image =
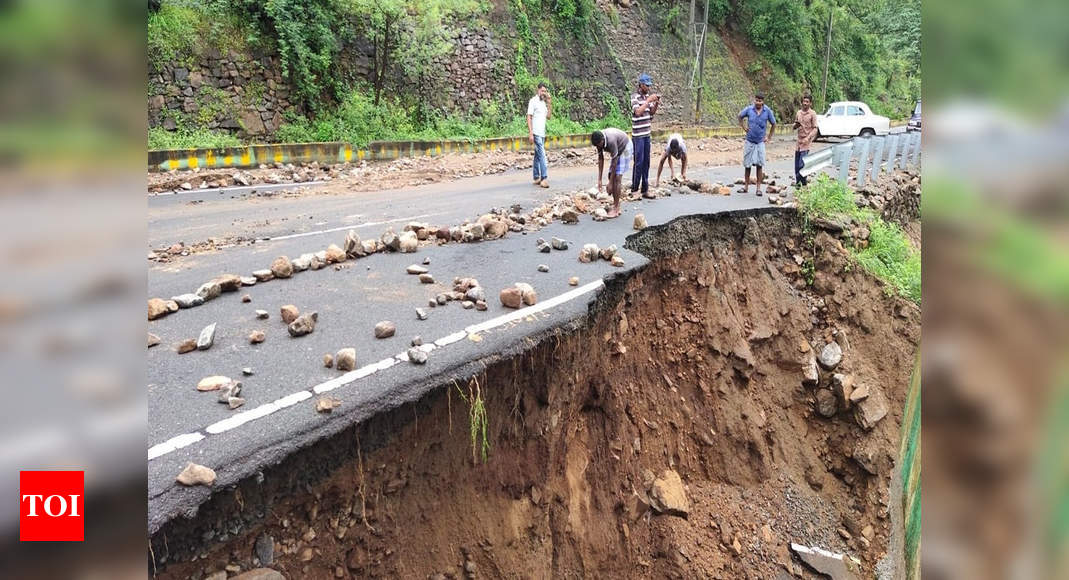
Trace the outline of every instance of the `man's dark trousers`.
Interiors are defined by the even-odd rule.
[[[634,159],[634,164],[632,180],[631,191],[636,191],[641,188],[642,193],[648,192],[648,179],[650,164],[651,136],[646,135],[641,137],[633,137]]]
[[[796,183],[798,185],[806,185],[808,180],[799,173],[804,166],[803,158],[808,154],[808,150],[802,151],[796,150],[794,163]]]

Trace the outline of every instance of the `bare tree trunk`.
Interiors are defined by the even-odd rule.
[[[374,101],[375,107],[379,105],[385,77],[389,60],[390,41],[391,19],[387,16],[384,21],[384,25],[382,37],[382,47],[381,54],[376,46],[375,97]]]

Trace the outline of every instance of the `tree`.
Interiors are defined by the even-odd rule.
[[[255,29],[262,32],[262,37],[272,39],[277,45],[283,71],[290,79],[299,98],[312,108],[317,106],[324,91],[329,89],[336,94],[335,60],[341,46],[340,37],[343,32],[336,24],[343,19],[344,7],[339,0],[223,0],[224,5],[229,2],[238,13],[253,20]]]
[[[352,13],[357,27],[363,30],[374,47],[373,60],[372,82],[374,90],[374,105],[379,105],[388,65],[391,61],[392,53],[398,45],[398,27],[406,15],[406,3],[402,0],[353,0]]]
[[[374,102],[378,106],[390,70],[399,68],[405,77],[420,87],[424,87],[433,71],[431,67],[437,57],[447,53],[451,48],[444,22],[456,16],[472,12],[477,6],[475,0],[352,0],[351,9],[355,27],[371,41],[374,48],[372,83],[374,91]]]

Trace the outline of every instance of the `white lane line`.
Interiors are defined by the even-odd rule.
[[[261,184],[246,186],[234,186],[222,188],[206,188],[178,191],[169,191],[153,193],[148,194],[149,197],[215,192],[223,193],[244,190],[269,190],[314,185],[329,183],[326,181],[312,181],[310,182],[284,183],[276,184]]]
[[[463,330],[456,332],[451,334],[434,341],[434,344],[439,347],[443,347],[447,345],[451,344],[463,339],[467,336],[467,332]]]
[[[210,434],[218,434],[232,429],[248,422],[268,415],[276,411],[293,405],[301,401],[312,398],[312,393],[305,391],[300,391],[269,403],[264,404],[251,410],[239,413],[233,416],[210,425],[204,429]]]
[[[605,285],[601,279],[583,286],[533,305],[465,328],[465,332],[469,334],[476,334],[526,317],[543,311],[598,289]]]
[[[365,366],[314,386],[240,413],[207,426],[204,430],[209,434],[220,434],[262,417],[312,398],[314,394],[322,394],[351,384],[355,381],[409,360],[407,351]],[[600,279],[529,307],[514,311],[466,328],[419,347],[425,353],[462,340],[472,335],[499,327],[549,309],[599,289],[605,285]],[[176,436],[147,450],[149,461],[197,442],[205,438],[203,434],[198,432]]]
[[[159,444],[155,445],[148,450],[148,460],[150,461],[158,457],[197,442],[205,438],[200,432],[195,433],[190,433],[179,435]]]
[[[351,229],[356,229],[396,223],[412,221],[417,219],[431,217],[444,214],[444,212],[424,214],[409,217],[377,222],[369,222],[362,224],[341,226],[322,230],[272,237],[263,241],[273,241],[291,239],[317,235]]]

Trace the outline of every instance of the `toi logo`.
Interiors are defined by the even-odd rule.
[[[20,471],[20,541],[84,541],[84,471]]]

